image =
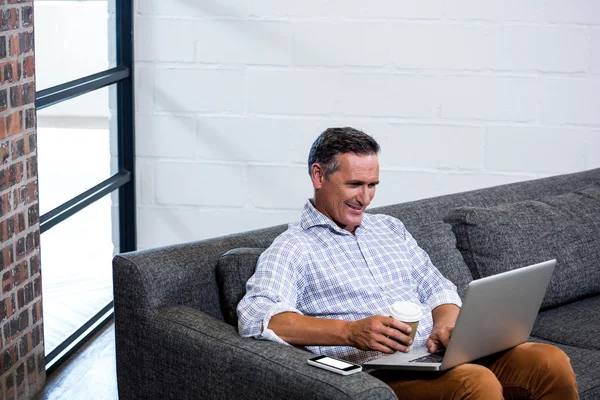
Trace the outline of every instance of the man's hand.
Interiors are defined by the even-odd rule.
[[[351,322],[348,325],[348,340],[352,346],[364,350],[374,350],[389,354],[398,351],[406,352],[413,341],[408,336],[411,330],[410,326],[394,319],[388,316],[378,315]]]
[[[447,347],[454,327],[453,325],[451,326],[436,326],[433,330],[426,343],[426,348],[430,353],[434,353]]]
[[[431,354],[446,348],[448,344],[456,322],[460,308],[453,304],[443,304],[432,310],[432,314],[434,325],[432,332],[426,343],[426,347]]]

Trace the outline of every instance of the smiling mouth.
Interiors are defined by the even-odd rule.
[[[361,206],[357,206],[349,204],[346,204],[347,206],[353,210],[358,211],[362,211],[363,209],[363,207]]]

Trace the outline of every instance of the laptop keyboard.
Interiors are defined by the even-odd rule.
[[[415,359],[409,361],[409,362],[422,363],[420,362],[427,363],[441,363],[443,359],[444,353],[445,352],[437,352],[439,353],[435,353],[431,354]]]

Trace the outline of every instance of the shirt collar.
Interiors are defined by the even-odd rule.
[[[338,233],[349,234],[351,233],[341,228],[332,220],[316,209],[310,200],[307,200],[304,206],[300,219],[300,224],[303,229],[307,230],[315,226],[329,227]],[[368,216],[365,212],[361,225],[358,226],[356,231],[367,229],[368,223]]]

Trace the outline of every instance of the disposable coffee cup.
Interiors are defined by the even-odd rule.
[[[394,303],[391,307],[390,314],[391,317],[408,325],[411,327],[411,331],[409,337],[414,340],[414,339],[420,319],[422,318],[422,314],[420,306],[411,302],[399,301]]]

